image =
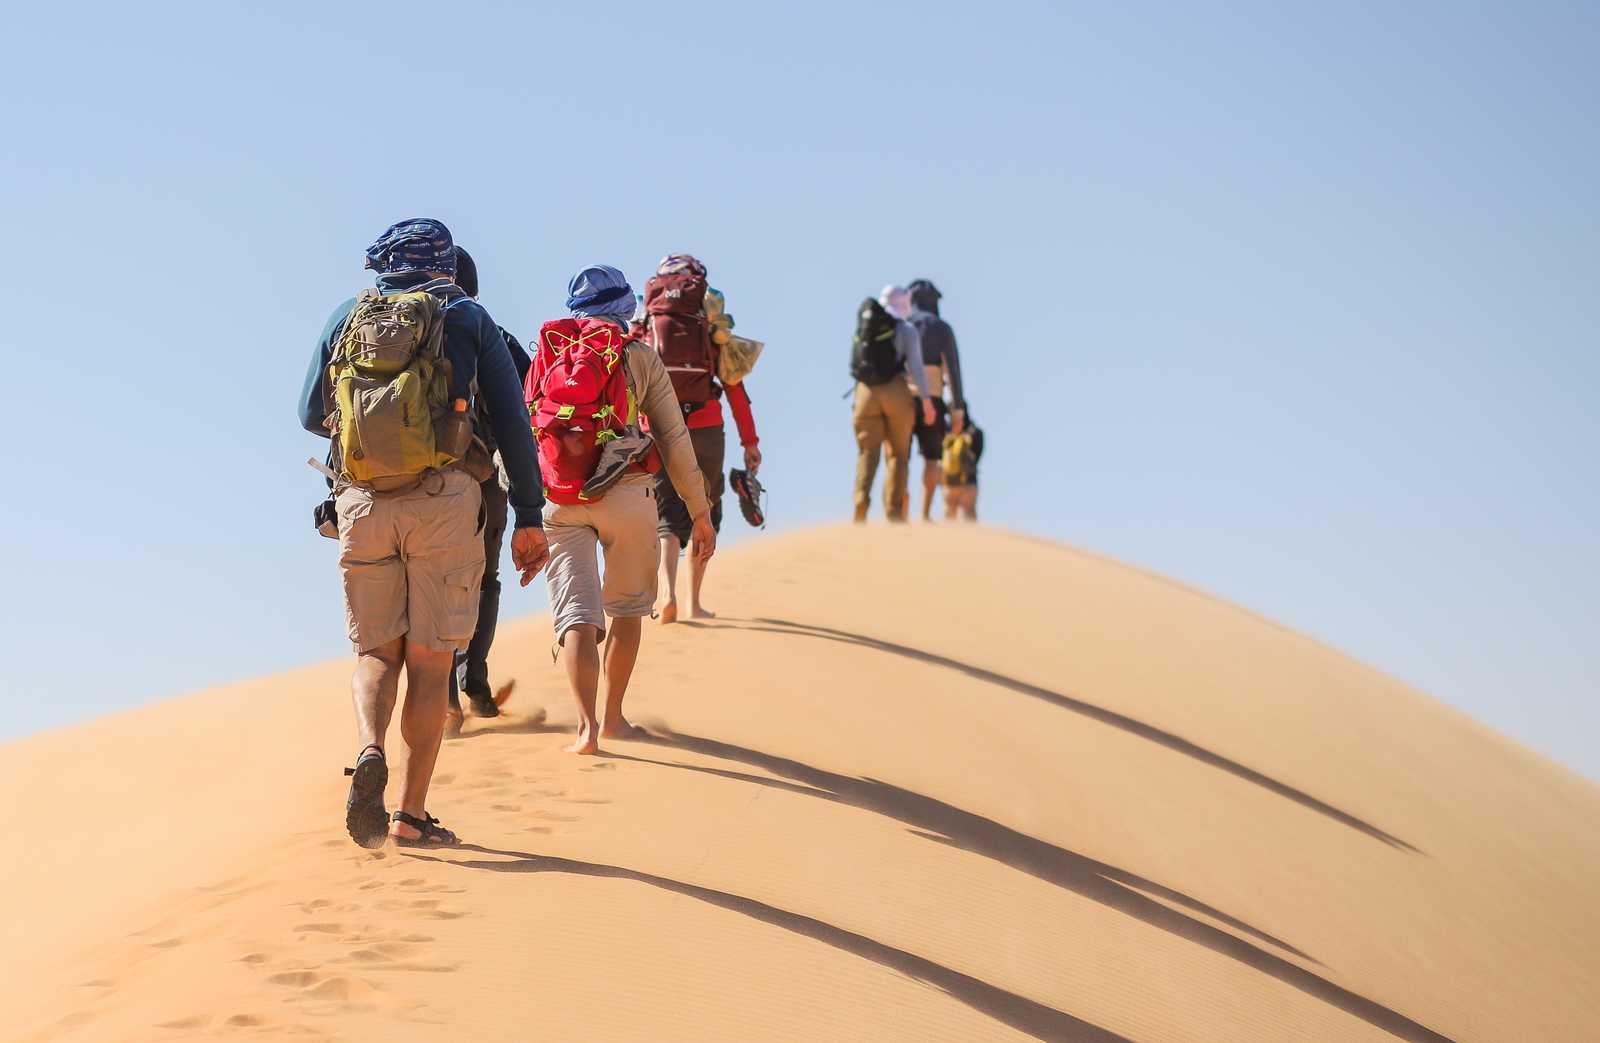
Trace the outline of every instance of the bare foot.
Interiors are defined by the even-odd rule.
[[[493,700],[497,706],[503,706],[509,698],[515,689],[516,683],[515,679],[510,679],[503,684],[493,693]]]
[[[659,611],[659,622],[663,625],[674,623],[677,621],[677,606],[676,602],[669,602]]]
[[[461,709],[451,707],[447,708],[445,716],[444,735],[448,737],[458,737],[461,733],[464,719],[464,715]]]
[[[567,752],[582,755],[595,755],[600,752],[598,731],[595,725],[589,721],[581,724],[577,739],[572,745],[567,748]]]
[[[691,608],[690,618],[695,619],[712,619],[716,618],[716,614],[700,605],[696,605]]]
[[[602,726],[601,735],[606,738],[619,739],[643,739],[649,737],[649,733],[641,727],[620,718],[616,721],[608,721]]]

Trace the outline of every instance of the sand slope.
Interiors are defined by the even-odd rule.
[[[546,619],[504,626],[495,671],[521,678],[513,715],[447,743],[431,808],[475,846],[442,853],[359,852],[342,834],[343,765],[354,755],[343,661],[183,699],[0,748],[11,850],[0,866],[0,1038],[25,1040],[304,1039],[692,1039],[1583,1040],[1600,1033],[1600,790],[1416,692],[1298,635],[1167,581],[1059,546],[993,531],[871,527],[777,537],[724,555],[714,578],[717,623],[649,630],[631,706],[661,741],[612,744],[605,760],[560,753],[572,712],[549,661]]]

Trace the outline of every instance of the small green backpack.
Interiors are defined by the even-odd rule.
[[[332,401],[328,424],[338,447],[336,466],[344,482],[379,491],[392,491],[414,486],[424,472],[451,466],[459,460],[440,446],[437,429],[450,409],[450,363],[444,352],[444,308],[439,299],[427,291],[383,295],[372,288],[362,291],[334,347],[326,378]]]

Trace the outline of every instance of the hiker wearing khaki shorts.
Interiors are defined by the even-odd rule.
[[[443,732],[453,656],[467,647],[476,625],[484,560],[480,483],[490,466],[470,427],[480,398],[510,479],[509,501],[516,518],[511,554],[525,586],[548,560],[541,514],[543,495],[520,385],[503,337],[487,312],[452,283],[456,262],[450,232],[438,221],[417,219],[393,225],[367,252],[367,266],[378,271],[377,288],[341,305],[329,319],[311,361],[298,411],[304,428],[331,438],[347,631],[357,658],[351,687],[361,748],[346,804],[346,830],[362,847],[380,847],[389,834],[402,846],[443,846],[459,842],[428,810],[426,800]],[[407,686],[399,727],[409,752],[399,808],[391,825],[384,802],[388,775],[385,744],[403,669]]]
[[[659,550],[654,479],[643,467],[633,467],[593,503],[545,504],[544,523],[550,550],[548,581],[558,659],[566,671],[579,712],[579,734],[570,752],[598,754],[600,738],[628,738],[644,734],[623,717],[622,707],[642,638],[642,619],[651,614],[657,593]],[[703,564],[714,554],[716,542],[705,486],[674,388],[659,354],[634,339],[623,347],[627,381],[672,483],[692,519],[691,554]],[[623,273],[606,265],[582,270],[570,283],[567,304],[574,317],[609,320],[626,331],[636,301]],[[603,669],[606,699],[602,719],[597,718],[598,688]],[[604,556],[603,581],[596,553]],[[598,647],[605,641],[603,665]]]

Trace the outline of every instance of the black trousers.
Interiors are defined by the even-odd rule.
[[[501,590],[499,566],[508,520],[508,496],[495,476],[482,483],[481,488],[486,521],[483,530],[485,561],[476,629],[467,650],[456,654],[454,666],[450,676],[449,702],[452,708],[460,709],[459,692],[465,691],[472,695],[487,697],[492,695],[489,683],[487,659],[495,636]]]

